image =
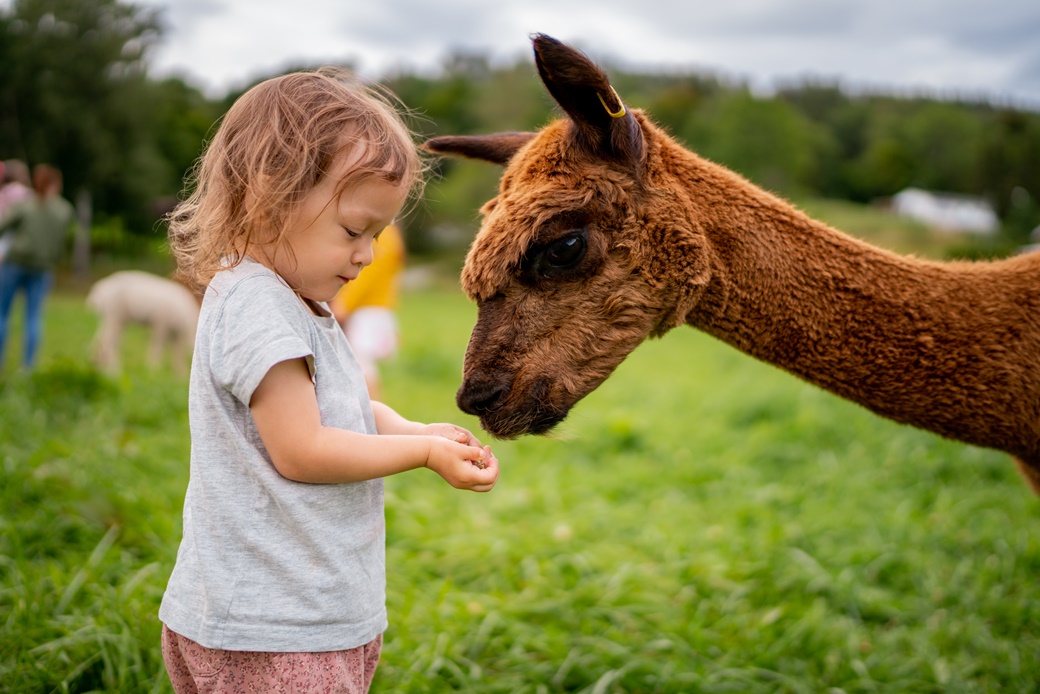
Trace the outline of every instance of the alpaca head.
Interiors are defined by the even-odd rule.
[[[635,347],[648,337],[683,323],[708,275],[698,235],[690,234],[671,194],[659,185],[667,167],[667,138],[640,114],[627,109],[602,72],[581,54],[544,34],[533,38],[536,65],[543,84],[567,115],[538,132],[432,138],[425,146],[433,152],[477,158],[505,165],[498,195],[482,207],[483,224],[470,249],[462,275],[463,288],[478,304],[478,318],[466,352],[463,381],[456,398],[461,410],[480,416],[483,427],[499,438],[550,431],[579,400],[600,385]]]

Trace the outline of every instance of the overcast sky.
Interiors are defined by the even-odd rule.
[[[694,69],[746,81],[765,90],[780,81],[811,77],[837,81],[850,88],[891,88],[988,97],[1040,108],[1040,0],[626,0],[196,0],[136,0],[141,4],[164,7],[166,32],[151,61],[154,75],[177,73],[214,96],[292,64],[349,63],[371,78],[398,67],[433,71],[452,50],[482,51],[498,63],[530,58],[530,33],[542,32],[579,47],[597,61],[634,67]]]

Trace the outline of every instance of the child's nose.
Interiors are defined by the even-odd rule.
[[[366,244],[362,248],[357,250],[351,259],[355,264],[359,264],[365,267],[369,266],[374,260],[374,255],[373,244]]]

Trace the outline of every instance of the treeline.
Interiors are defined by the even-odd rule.
[[[727,165],[764,186],[787,196],[821,196],[866,202],[889,196],[908,186],[982,196],[993,202],[1009,235],[1022,239],[1040,220],[1040,112],[1005,105],[880,94],[848,94],[834,84],[796,83],[763,97],[745,85],[705,74],[639,74],[605,65],[617,89],[629,105],[644,109],[660,124],[700,154]],[[156,234],[156,222],[181,189],[184,178],[212,128],[239,93],[212,100],[179,78],[153,79],[148,73],[148,51],[162,40],[161,13],[115,0],[16,0],[0,14],[0,157],[53,163],[65,171],[67,195],[93,211],[95,223],[139,235]],[[536,129],[552,117],[552,103],[540,85],[530,60],[493,68],[485,56],[459,54],[446,59],[436,74],[395,74],[384,80],[416,114],[412,124],[421,136]],[[476,208],[494,192],[498,172],[485,163],[437,162],[426,202],[408,219],[410,238],[425,238],[427,229],[462,229],[468,233],[476,225]]]
[[[162,200],[175,194],[211,123],[220,114],[221,104],[205,99],[199,91],[178,80],[152,80],[147,73],[147,52],[162,37],[158,12],[111,0],[16,0],[5,10],[0,10],[0,158],[20,158],[31,165],[45,161],[59,167],[65,175],[65,195],[83,207],[92,207],[95,220],[121,223],[134,232],[151,232]]]
[[[914,97],[877,93],[849,94],[835,84],[802,82],[788,85],[767,96],[754,93],[748,85],[700,74],[639,74],[605,66],[615,87],[629,105],[646,110],[656,122],[700,154],[724,164],[771,190],[793,197],[818,196],[868,203],[886,198],[909,186],[984,197],[994,205],[1008,234],[1020,242],[1040,220],[1040,112],[985,102],[943,100],[923,95]],[[461,56],[449,61],[439,77],[400,75],[388,81],[407,103],[420,107],[429,119],[428,129],[439,134],[536,129],[551,116],[551,102],[528,63],[492,70],[483,56]],[[437,222],[447,223],[481,203],[494,188],[486,170],[447,162],[445,179],[435,187],[441,199],[431,201],[430,212]]]

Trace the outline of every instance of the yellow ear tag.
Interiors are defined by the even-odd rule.
[[[626,114],[626,109],[622,101],[612,86],[609,86],[612,95],[619,105],[619,109],[615,112],[610,110],[610,108],[606,103],[601,94],[597,91],[597,96],[609,116],[613,118],[623,118]]]

